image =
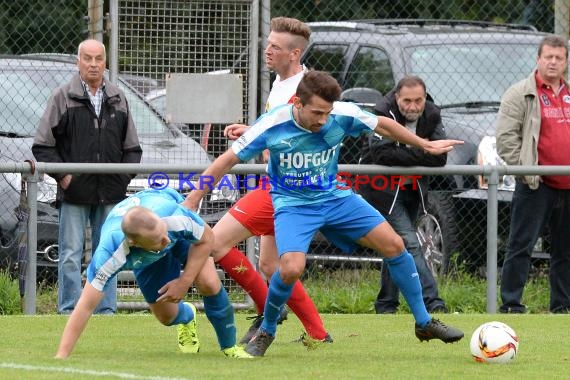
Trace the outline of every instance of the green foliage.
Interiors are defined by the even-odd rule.
[[[379,271],[372,269],[363,269],[355,270],[347,269],[330,271],[322,270],[313,270],[303,282],[319,310],[324,313],[374,313],[374,301],[379,289]],[[451,276],[437,278],[440,295],[445,301],[450,312],[467,313],[486,313],[487,307],[487,282],[485,278],[476,276],[459,268]],[[528,282],[523,297],[523,304],[527,305],[529,313],[548,313],[549,299],[549,288],[547,275],[537,270]],[[409,307],[401,296],[399,313],[409,313]]]
[[[37,289],[36,314],[57,314],[57,285],[45,286],[44,284],[40,284]]]
[[[20,299],[18,282],[10,276],[8,272],[4,270],[0,270],[0,315],[6,315],[21,314],[21,306]]]
[[[320,312],[325,313],[369,313],[374,311],[373,303],[378,291],[379,277],[379,271],[370,270],[322,270],[313,272],[303,283]]]
[[[87,15],[87,2],[83,0],[0,0],[0,54],[48,53],[74,53],[78,45],[86,36],[87,25],[83,17]]]

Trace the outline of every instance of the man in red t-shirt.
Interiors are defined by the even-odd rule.
[[[568,66],[568,52],[567,41],[561,37],[552,35],[544,38],[538,47],[537,69],[526,79],[510,87],[503,96],[497,122],[497,147],[499,155],[510,165],[570,165],[570,155],[567,150],[570,145],[570,93],[564,74]],[[510,232],[507,251],[502,270],[501,291],[502,305],[499,312],[508,313],[526,313],[526,307],[521,303],[524,287],[528,278],[532,249],[545,226],[549,228],[551,240],[550,279],[551,292],[549,309],[553,313],[570,313],[570,220],[570,176],[548,175],[540,176],[530,175],[518,178],[512,201]]]

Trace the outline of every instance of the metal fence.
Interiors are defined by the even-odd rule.
[[[534,66],[538,42],[546,31],[568,36],[569,3],[561,0],[437,1],[432,0],[379,2],[370,0],[307,1],[303,0],[191,0],[160,1],[156,0],[74,0],[63,3],[44,0],[0,1],[0,55],[19,56],[17,61],[0,60],[0,125],[3,140],[0,162],[19,162],[32,158],[29,147],[49,93],[74,71],[74,55],[80,41],[87,37],[101,39],[108,47],[109,77],[126,91],[146,151],[161,149],[167,163],[205,164],[228,148],[228,142],[222,135],[223,123],[171,122],[168,110],[167,78],[172,74],[228,73],[239,76],[241,83],[242,121],[250,123],[257,117],[268,94],[273,77],[263,65],[263,50],[271,16],[296,17],[311,24],[313,34],[303,62],[309,67],[330,71],[345,89],[344,98],[370,106],[377,99],[368,95],[386,94],[402,75],[412,73],[422,76],[435,103],[440,106],[448,136],[465,140],[466,144],[447,159],[450,165],[499,164],[493,150],[494,123],[501,95],[508,86],[527,76]],[[485,267],[488,237],[487,222],[487,176],[480,171],[453,174],[443,171],[432,174],[429,209],[438,219],[442,234],[440,272],[460,266],[476,273]],[[0,259],[14,249],[17,218],[13,212],[19,201],[20,178],[17,171],[3,173],[0,194],[5,211],[0,216]],[[340,253],[319,236],[311,247],[309,271],[327,268],[357,269],[365,265],[379,266],[379,261],[370,251],[358,251],[356,260]],[[53,182],[39,182],[38,225],[38,258],[51,260],[56,242],[57,212],[48,205],[53,198]],[[512,178],[500,176],[497,215],[497,247],[500,262],[508,232],[509,206]],[[222,195],[204,202],[203,214],[213,224],[235,199],[235,195]],[[361,141],[348,139],[342,147],[341,164],[357,164]],[[547,233],[536,248],[538,257],[547,253],[548,238]],[[14,72],[31,71],[25,81],[17,81]],[[247,246],[250,257],[254,256],[255,240],[251,240]],[[236,287],[236,303],[246,302]],[[37,63],[32,71],[22,56]],[[145,163],[157,163],[156,159],[147,155]],[[129,188],[134,192],[145,179]],[[197,100],[198,95],[184,100],[190,103]]]
[[[486,225],[487,233],[485,241],[485,254],[487,286],[487,311],[494,314],[497,310],[498,226],[499,178],[505,175],[548,175],[553,174],[570,175],[570,166],[481,166],[477,165],[465,166],[450,166],[442,168],[429,168],[421,167],[399,168],[385,167],[373,165],[341,165],[340,171],[356,174],[377,175],[410,174],[431,175],[436,173],[474,175],[484,175],[488,177],[488,201],[486,211],[487,221]],[[29,247],[36,246],[38,237],[37,224],[38,203],[36,197],[38,190],[38,183],[45,173],[64,173],[68,172],[81,173],[129,173],[136,171],[143,173],[153,173],[159,170],[174,174],[191,170],[198,172],[204,171],[205,165],[155,165],[145,164],[141,165],[133,164],[73,164],[35,163],[35,169],[26,163],[0,163],[0,173],[22,173],[27,183],[29,213],[27,242]],[[36,279],[36,256],[31,253],[26,280],[25,305],[25,312],[32,315],[35,311]],[[145,306],[139,293],[132,286],[123,287],[120,297],[123,306],[138,307]],[[265,169],[264,165],[252,165],[242,164],[234,167],[233,172],[239,174],[263,173]],[[121,278],[128,283],[134,279],[124,272]]]

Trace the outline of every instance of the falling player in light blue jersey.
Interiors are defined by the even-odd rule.
[[[267,148],[270,152],[268,172],[271,183],[271,192],[275,213],[275,234],[280,260],[279,268],[270,279],[269,292],[264,311],[265,318],[257,332],[246,346],[246,351],[254,356],[263,356],[275,337],[280,310],[290,296],[294,282],[302,275],[310,242],[318,230],[345,252],[351,252],[355,243],[374,249],[382,255],[392,277],[408,303],[416,321],[415,334],[421,340],[439,339],[447,343],[458,341],[464,336],[463,332],[432,318],[428,313],[423,302],[421,287],[413,258],[405,249],[403,241],[378,211],[347,187],[347,183],[337,183],[338,159],[341,141],[347,136],[357,136],[363,133],[375,133],[421,149],[431,154],[444,154],[463,141],[451,140],[429,141],[422,139],[390,118],[374,116],[351,103],[338,102],[341,90],[335,79],[325,72],[311,71],[305,74],[299,85],[293,105],[279,107],[264,115],[203,173],[218,180],[237,163],[251,159]],[[184,204],[194,210],[208,188],[191,191]]]
[[[69,356],[94,310],[104,296],[104,290],[121,270],[132,269],[138,285],[153,314],[160,323],[167,326],[177,325],[179,349],[184,353],[197,353],[200,347],[196,329],[196,307],[190,303],[182,302],[193,282],[203,297],[205,313],[213,326],[223,353],[228,357],[239,358],[252,358],[241,346],[237,346],[234,313],[227,294],[218,277],[213,261],[209,257],[213,244],[213,234],[209,226],[194,212],[180,205],[184,198],[174,190],[169,188],[161,190],[147,190],[137,193],[117,204],[110,212],[102,228],[100,242],[87,269],[87,280],[79,300],[66,325],[55,357],[61,359]]]

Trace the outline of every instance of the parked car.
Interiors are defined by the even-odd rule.
[[[308,67],[330,72],[342,85],[344,99],[371,107],[405,75],[414,74],[424,79],[429,95],[441,109],[442,118],[448,138],[465,140],[465,144],[457,147],[448,155],[448,164],[465,164],[500,163],[494,144],[495,122],[502,94],[511,85],[529,75],[535,66],[539,42],[546,35],[527,25],[505,25],[471,21],[421,20],[365,20],[359,21],[309,23],[312,30],[310,45],[302,58]],[[420,227],[419,233],[432,236],[436,249],[432,250],[428,259],[435,273],[446,271],[454,255],[468,266],[483,265],[486,259],[486,179],[463,175],[433,177],[428,209],[438,223],[426,223]],[[514,188],[514,178],[506,177],[501,179],[499,199],[499,248],[502,252],[508,233],[509,204]],[[361,142],[356,138],[345,141],[339,163],[358,163]]]
[[[31,152],[33,138],[41,116],[45,109],[48,97],[56,87],[69,81],[72,76],[77,73],[76,65],[66,57],[0,56],[0,152],[2,161],[14,161],[19,162],[34,158]],[[144,99],[138,92],[119,76],[118,85],[125,93],[138,133],[143,152],[142,163],[181,163],[208,164],[213,160],[200,145],[180,131],[175,125],[167,123]],[[52,276],[50,280],[54,281],[53,273],[57,260],[58,216],[54,204],[56,188],[56,182],[47,176],[46,181],[41,184],[38,196],[38,273],[42,273],[45,268]],[[14,211],[19,202],[20,186],[20,176],[12,173],[2,173],[4,180],[0,182],[0,201],[2,205],[2,212],[0,216],[0,267],[16,270],[18,245],[16,233],[17,221]],[[227,187],[220,191],[215,191],[202,202],[199,212],[208,223],[215,223],[240,194]],[[148,186],[148,179],[143,176],[138,176],[129,184],[128,192],[135,192]],[[235,176],[228,176],[229,183],[235,183]],[[178,188],[178,182],[171,180],[170,185]]]

